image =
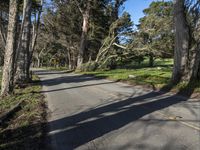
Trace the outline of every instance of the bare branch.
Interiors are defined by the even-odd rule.
[[[82,14],[83,14],[83,10],[81,9],[80,5],[77,0],[75,0],[75,2],[78,8],[81,13]]]
[[[116,44],[118,43],[114,43],[112,44],[118,47],[123,49],[127,49],[128,48],[122,45]]]

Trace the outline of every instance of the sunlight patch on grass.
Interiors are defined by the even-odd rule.
[[[154,67],[152,68],[131,69],[119,69],[107,71],[102,71],[88,72],[84,72],[80,74],[93,75],[97,77],[110,79],[111,80],[124,81],[134,85],[145,85],[156,88],[156,89],[160,89],[169,84],[170,82],[172,72],[172,68],[170,67],[162,67],[156,68],[158,67]],[[200,93],[200,81],[196,81],[190,84],[189,84],[186,82],[182,82],[175,86],[170,89],[175,92],[176,92],[184,90],[188,91],[193,89],[194,91],[192,92],[196,93]],[[129,78],[129,74],[130,75],[134,76],[134,78]]]
[[[154,85],[155,87],[162,86],[166,84],[170,81],[171,75],[171,69],[169,68],[148,68],[144,68],[140,69],[119,69],[107,71],[86,72],[85,72],[82,74],[94,75],[97,77],[102,77],[114,80],[129,81],[130,83],[137,84],[145,84]],[[132,75],[136,77],[134,78],[129,78],[129,75]]]

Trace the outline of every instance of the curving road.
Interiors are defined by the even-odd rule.
[[[46,95],[50,114],[48,120],[49,127],[48,132],[49,141],[47,143],[48,149],[57,150],[70,150],[74,149],[83,150],[159,150],[161,149],[166,150],[200,150],[200,102],[196,100],[183,98],[179,96],[150,91],[137,86],[132,86],[125,84],[102,79],[98,79],[88,76],[73,74],[67,74],[63,72],[55,71],[38,70],[34,73],[38,74],[42,82],[43,88],[42,92]]]

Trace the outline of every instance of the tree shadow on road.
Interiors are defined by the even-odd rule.
[[[150,93],[143,95],[116,102],[106,105],[99,106],[96,108],[87,110],[83,112],[57,120],[49,122],[48,125],[50,128],[50,133],[49,137],[53,136],[58,139],[58,144],[63,144],[68,145],[68,149],[74,149],[98,138],[113,131],[117,130],[129,124],[142,119],[146,115],[150,114],[154,112],[182,102],[187,101],[187,98],[177,98],[177,95],[170,96],[166,97],[162,97],[163,93],[155,92],[150,92]],[[29,126],[26,126],[20,129],[13,129],[12,134],[18,133],[21,130],[25,130],[28,128],[34,128],[37,124]],[[12,139],[5,139],[7,143],[12,142]],[[156,98],[157,100],[150,101]],[[165,119],[162,123],[165,123]],[[198,121],[197,119],[193,121]],[[9,131],[4,131],[7,132]],[[4,134],[6,133],[1,133]],[[0,141],[3,142],[5,141]]]
[[[93,81],[98,81],[103,79],[101,78],[95,78],[91,76],[87,75],[70,75],[70,74],[66,76],[47,79],[42,80],[42,84],[46,86],[53,86],[65,83],[79,83]],[[109,81],[108,82],[109,84]]]
[[[62,142],[67,143],[70,147],[72,149],[76,148],[82,145],[102,136],[112,131],[119,129],[124,126],[132,122],[136,121],[140,119],[146,115],[162,109],[166,108],[170,106],[188,100],[185,98],[179,99],[176,95],[160,99],[155,101],[149,102],[145,102],[145,99],[150,98],[154,98],[160,94],[152,92],[151,93],[141,96],[133,98],[128,99],[124,101],[118,102],[94,109],[61,119],[56,121],[50,122],[52,134],[59,139],[63,139],[64,137],[68,138],[61,141]],[[140,102],[144,101],[144,103],[135,105],[133,104],[138,101]],[[110,113],[112,115],[106,115]]]
[[[47,141],[52,138],[52,137],[56,139],[58,145],[67,145],[66,149],[71,150],[79,147],[105,135],[113,131],[115,131],[129,124],[138,121],[148,122],[139,128],[144,130],[150,124],[156,122],[151,120],[144,120],[143,117],[150,114],[180,103],[187,101],[192,91],[188,95],[188,97],[180,97],[178,93],[171,96],[167,95],[167,97],[164,92],[150,92],[146,94],[138,96],[132,97],[127,98],[126,100],[116,99],[116,101],[109,104],[103,104],[98,106],[70,116],[60,119],[48,122],[49,132],[47,137]],[[138,140],[135,149],[137,146],[142,147],[145,149],[151,148],[151,145],[145,145],[142,141],[149,135],[144,131],[145,135]],[[25,131],[29,128],[34,128],[39,125],[35,124],[33,125],[25,126],[19,129],[14,129],[10,132],[13,134],[17,134],[20,131]],[[0,140],[0,145],[4,142],[11,143],[8,145],[14,147],[16,142],[13,142],[13,139],[6,138],[8,139]],[[170,147],[171,150],[176,148],[176,143],[172,144],[172,141],[168,140],[164,147]],[[156,120],[159,124],[163,125],[170,120],[164,119],[162,120],[164,121]],[[4,131],[1,136],[11,131]],[[83,81],[87,81],[89,79],[83,77]],[[76,82],[81,82],[78,76]],[[190,120],[194,122],[199,122],[199,120]],[[156,149],[155,148],[152,144],[152,149]],[[23,141],[17,140],[18,143]],[[29,138],[35,138],[33,134],[33,136]],[[69,80],[65,78],[66,82]],[[61,88],[57,90],[62,90]]]

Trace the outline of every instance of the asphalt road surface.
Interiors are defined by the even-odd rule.
[[[200,101],[193,99],[189,99],[179,96],[151,91],[138,86],[132,86],[122,83],[101,79],[94,78],[89,76],[73,74],[67,74],[62,72],[54,71],[38,70],[34,72],[39,75],[42,82],[43,88],[41,92],[45,94],[49,109],[48,126],[49,127],[47,136],[48,138],[47,147],[53,150],[70,150],[74,149],[83,150],[165,150],[200,150]]]

